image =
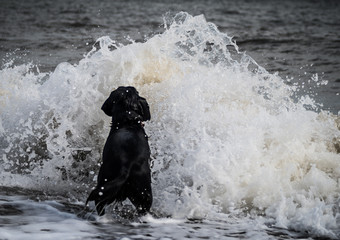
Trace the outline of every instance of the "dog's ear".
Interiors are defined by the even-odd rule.
[[[150,109],[149,111],[149,106],[145,98],[141,97],[139,97],[140,110],[142,114],[142,120],[145,121],[150,120],[151,118]]]
[[[115,109],[115,105],[120,101],[122,97],[120,93],[119,95],[119,91],[116,90],[112,92],[111,93],[109,97],[104,103],[101,108],[104,112],[107,115],[112,117]]]

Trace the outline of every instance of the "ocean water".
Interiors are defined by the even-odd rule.
[[[340,48],[339,5],[337,1],[255,1],[181,1],[170,3],[159,1],[71,1],[1,1],[0,55],[1,59],[0,90],[0,239],[291,239],[338,239],[340,235],[340,99],[339,54]],[[111,91],[121,85],[132,85],[148,100],[151,110],[152,120],[145,125],[151,149],[154,201],[151,214],[141,217],[134,215],[131,204],[127,201],[120,206],[111,206],[105,217],[98,217],[92,204],[85,208],[84,203],[91,189],[96,183],[96,175],[100,165],[102,149],[110,128],[110,119],[99,109]]]

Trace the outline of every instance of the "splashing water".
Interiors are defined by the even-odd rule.
[[[245,53],[239,52],[237,45],[227,34],[219,32],[214,24],[206,22],[204,15],[193,17],[186,13],[179,13],[173,18],[165,17],[165,32],[154,36],[143,43],[132,42],[124,47],[107,37],[100,38],[89,53],[78,64],[60,63],[52,73],[41,73],[34,65],[6,66],[0,73],[0,132],[1,154],[0,165],[3,170],[0,176],[3,185],[42,189],[49,193],[66,195],[79,199],[85,199],[89,190],[95,183],[103,145],[109,131],[110,119],[99,109],[112,90],[122,85],[132,85],[147,99],[151,108],[152,120],[146,126],[152,152],[153,174],[154,209],[164,215],[170,215],[174,218],[203,218],[207,219],[246,218],[250,217],[283,228],[305,231],[318,236],[339,237],[340,219],[340,189],[339,118],[324,112],[317,113],[318,107],[309,96],[301,96],[296,100],[299,88],[285,84],[277,74],[270,74]]]

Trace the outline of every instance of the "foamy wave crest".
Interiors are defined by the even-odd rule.
[[[2,182],[6,185],[23,185],[27,187],[42,187],[85,198],[86,192],[94,185],[102,148],[109,130],[110,120],[100,109],[101,105],[112,90],[121,85],[134,85],[151,106],[152,120],[146,126],[152,151],[153,171],[154,210],[178,218],[213,218],[265,216],[265,221],[278,227],[307,231],[320,236],[337,237],[339,226],[340,161],[339,148],[340,132],[336,116],[323,112],[312,111],[305,108],[317,110],[315,103],[306,95],[296,100],[297,87],[286,85],[278,75],[269,73],[246,54],[239,52],[237,45],[227,34],[219,32],[215,25],[206,21],[203,16],[193,17],[186,13],[179,13],[173,18],[165,17],[165,32],[154,36],[143,43],[134,43],[124,46],[106,37],[100,38],[89,53],[76,65],[61,62],[53,73],[41,73],[29,65],[3,68],[0,73],[1,145]]]

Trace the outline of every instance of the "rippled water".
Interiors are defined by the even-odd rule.
[[[130,214],[126,209],[125,213],[111,217],[104,217],[99,219],[96,214],[85,211],[82,204],[78,203],[71,203],[68,199],[57,196],[48,196],[43,192],[13,188],[7,188],[1,187],[0,208],[1,212],[0,221],[1,230],[0,237],[3,239],[54,239],[58,238],[67,239],[187,239],[191,238],[198,239],[237,239],[241,238],[250,239],[307,239],[309,234],[290,231],[275,227],[270,224],[260,224],[249,218],[240,222],[234,218],[222,220],[198,219],[183,219],[161,218],[156,216],[148,215],[144,217],[137,217]]]
[[[227,239],[254,239],[339,238],[340,185],[339,74],[339,49],[338,2],[288,1],[274,4],[270,1],[207,1],[166,3],[149,1],[138,4],[134,1],[115,2],[67,1],[3,1],[1,5],[0,52],[2,63],[0,74],[0,166],[1,170],[0,207],[0,239],[82,238],[178,239],[194,238]],[[96,181],[102,148],[109,130],[110,120],[100,110],[101,105],[112,90],[121,85],[133,85],[150,104],[152,120],[145,125],[152,152],[154,202],[151,215],[140,218],[132,214],[129,202],[100,219],[93,211],[94,205],[84,209],[84,201]]]
[[[245,51],[270,72],[279,72],[280,76],[305,85],[305,91],[319,94],[315,97],[324,104],[324,108],[336,113],[340,110],[339,89],[340,85],[339,68],[340,62],[339,55],[340,49],[339,2],[335,0],[319,1],[290,1],[275,2],[263,0],[254,2],[245,0],[237,1],[175,1],[171,3],[164,1],[145,1],[141,3],[133,1],[105,1],[95,2],[87,0],[83,1],[2,1],[0,18],[1,22],[0,37],[0,59],[3,64],[13,59],[15,63],[25,63],[32,61],[40,66],[42,71],[51,71],[61,62],[77,63],[86,52],[90,51],[94,42],[101,36],[108,36],[120,43],[127,43],[129,37],[135,41],[144,41],[145,37],[149,37],[158,32],[164,32],[162,16],[169,12],[174,14],[180,11],[185,11],[193,15],[204,14],[207,19],[217,25],[220,30],[233,36],[241,50]],[[310,80],[313,74],[328,82],[327,86],[318,89]]]

